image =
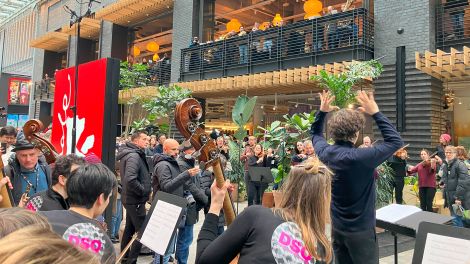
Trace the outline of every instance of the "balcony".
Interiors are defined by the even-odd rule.
[[[182,50],[181,69],[180,81],[182,82],[264,72],[336,62],[356,60],[367,60],[373,58],[374,43],[373,39],[374,33],[372,17],[364,7],[345,12],[293,23],[282,27],[278,27],[263,31],[252,32],[242,37],[237,36],[226,40],[203,44],[198,46]]]
[[[454,1],[447,3],[441,3],[436,9],[436,20],[437,24],[436,35],[436,47],[447,52],[450,52],[450,48],[461,50],[463,46],[470,46],[470,6],[467,1],[458,1]]]
[[[42,101],[53,101],[54,97],[55,85],[55,79],[50,78],[52,79],[42,80],[34,83],[34,90],[35,88],[34,96],[35,100]]]

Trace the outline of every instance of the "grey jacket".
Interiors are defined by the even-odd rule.
[[[457,159],[454,159],[449,162],[444,162],[442,170],[443,170],[443,174],[440,182],[445,184],[444,190],[445,200],[445,206],[448,207],[455,203],[456,197],[460,200],[464,200],[465,191],[464,184],[469,178],[468,170],[465,164],[461,161]]]

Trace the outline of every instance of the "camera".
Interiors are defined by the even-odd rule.
[[[196,202],[193,196],[189,191],[185,191],[184,194],[184,199],[185,197],[188,203],[188,206],[191,206],[195,204]]]

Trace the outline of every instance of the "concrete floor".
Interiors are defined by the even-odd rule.
[[[204,219],[204,215],[202,211],[200,213],[200,220],[194,227],[194,239],[192,245],[191,243],[189,258],[187,263],[191,264],[195,263],[196,251],[196,241]],[[399,253],[399,263],[407,264],[412,262],[413,250],[410,250]],[[140,264],[148,264],[153,262],[153,256],[140,256],[137,263]],[[380,264],[394,264],[394,257],[393,255],[386,257],[380,259]],[[247,205],[247,202],[243,202],[239,204],[239,209],[240,213]],[[236,203],[235,206],[236,208]]]

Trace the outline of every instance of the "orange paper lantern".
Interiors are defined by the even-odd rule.
[[[263,22],[259,27],[259,29],[263,31],[266,30],[266,29],[269,24],[269,22]]]
[[[156,61],[160,59],[159,55],[158,54],[154,54],[153,57],[153,61]]]
[[[134,57],[136,57],[140,55],[141,53],[140,49],[138,47],[134,46],[133,51]]]
[[[226,28],[227,31],[230,32],[232,31],[239,32],[240,26],[241,28],[241,23],[236,19],[231,19],[231,21],[227,23]]]
[[[323,7],[323,5],[321,1],[317,0],[309,0],[304,3],[304,10],[306,13],[305,18],[316,16],[320,16],[320,12],[322,11]]]
[[[272,22],[274,26],[280,26],[281,21],[283,20],[280,14],[278,12],[273,19]]]
[[[159,49],[159,45],[155,42],[151,41],[153,42],[149,42],[146,47],[147,50],[151,52],[157,52]]]

